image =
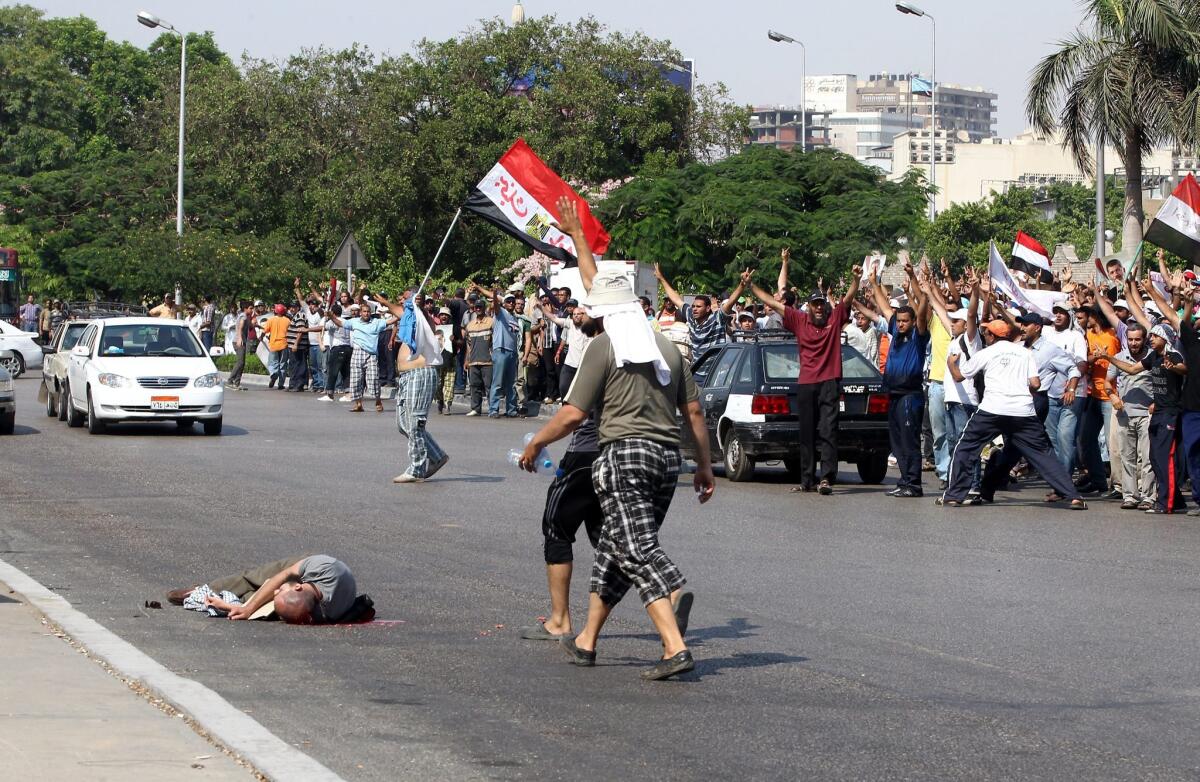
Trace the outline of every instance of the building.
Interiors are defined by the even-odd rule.
[[[836,112],[829,115],[827,122],[829,129],[829,145],[863,162],[891,172],[891,149],[895,137],[922,125],[921,119],[904,115],[862,111],[856,112]]]
[[[1093,172],[1081,172],[1059,138],[1047,138],[1030,130],[1012,139],[993,138],[979,143],[970,141],[965,132],[949,133],[939,130],[932,144],[929,130],[914,130],[894,137],[893,162],[890,177],[897,181],[914,167],[927,174],[931,154],[937,154],[936,184],[939,189],[934,203],[938,212],[953,204],[979,201],[994,191],[1002,193],[1013,187],[1036,187],[1059,182],[1093,184]],[[1154,151],[1145,157],[1143,183],[1149,197],[1170,190],[1171,183],[1197,163],[1194,157],[1176,155],[1169,148]],[[1105,155],[1106,173],[1120,178],[1123,172],[1119,155],[1115,150],[1108,150]]]
[[[805,104],[811,110],[835,112],[871,112],[889,115],[903,115],[906,119],[904,127],[929,127],[931,97],[928,91],[929,81],[914,73],[894,74],[882,72],[861,80],[851,74],[840,74],[809,76],[805,80]],[[979,87],[967,87],[949,83],[938,83],[937,88],[937,126],[940,130],[963,131],[971,141],[981,141],[995,136],[997,95]],[[907,118],[920,118],[919,125]]]
[[[800,109],[796,106],[756,106],[752,111],[750,123],[751,135],[749,140],[751,144],[769,145],[784,149],[793,149],[799,142],[802,126]],[[809,110],[806,114],[808,140],[805,148],[809,150],[818,147],[826,147],[830,144],[828,120],[828,113]]]

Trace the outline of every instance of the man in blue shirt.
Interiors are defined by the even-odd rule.
[[[498,419],[501,393],[505,398],[505,417],[515,418],[519,416],[516,388],[517,352],[521,332],[519,322],[515,313],[515,296],[509,294],[502,297],[500,290],[487,291],[472,283],[472,288],[481,295],[491,300],[494,318],[492,338],[492,382],[489,392],[489,417]]]
[[[871,286],[877,309],[888,322],[890,342],[884,374],[884,384],[889,393],[889,436],[891,450],[896,459],[900,475],[896,488],[889,492],[889,496],[910,498],[923,496],[921,484],[921,457],[920,436],[924,413],[923,373],[926,353],[929,346],[929,301],[921,292],[911,265],[906,263],[905,271],[909,278],[910,301],[916,306],[894,307],[878,286]]]
[[[343,326],[351,331],[352,353],[350,363],[350,374],[351,412],[363,412],[362,402],[364,387],[368,387],[375,398],[375,408],[377,412],[384,412],[380,392],[378,358],[377,353],[380,334],[388,328],[398,322],[398,318],[372,318],[370,305],[366,300],[360,300],[360,312],[358,318],[341,319],[330,311],[329,318],[338,328]]]

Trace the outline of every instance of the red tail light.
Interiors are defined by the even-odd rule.
[[[757,394],[753,396],[752,403],[751,413],[755,415],[786,415],[790,414],[790,406],[788,397],[785,395],[765,395]]]
[[[889,409],[889,397],[885,394],[872,394],[868,396],[867,411],[868,414],[886,414]]]

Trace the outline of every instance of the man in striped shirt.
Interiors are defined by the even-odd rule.
[[[709,348],[726,342],[726,335],[733,306],[744,291],[745,283],[741,279],[731,295],[719,306],[714,308],[712,298],[701,293],[695,297],[690,307],[686,306],[683,299],[664,277],[659,266],[655,263],[654,271],[669,300],[674,303],[678,311],[683,311],[689,330],[693,360],[697,359]]]

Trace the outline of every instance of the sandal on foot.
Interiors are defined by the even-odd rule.
[[[580,649],[576,646],[574,638],[563,637],[559,641],[560,648],[570,657],[573,664],[582,667],[591,667],[595,666],[596,658],[596,654],[595,650],[589,651]]]
[[[1075,499],[1070,502],[1069,509],[1078,511],[1087,510],[1088,508],[1087,504],[1081,499]]]
[[[693,658],[689,650],[685,649],[672,657],[660,660],[655,666],[641,672],[640,677],[644,680],[652,681],[663,680],[676,675],[692,671],[695,667]]]
[[[569,634],[554,634],[547,630],[544,623],[539,622],[536,626],[528,627],[522,629],[520,635],[521,639],[532,640],[561,641],[568,638]]]

